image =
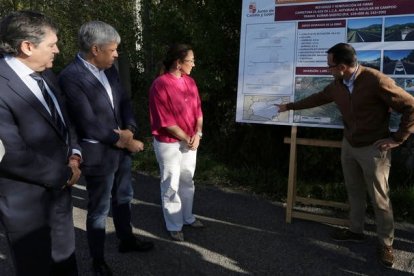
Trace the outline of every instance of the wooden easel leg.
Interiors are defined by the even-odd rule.
[[[296,150],[297,146],[296,140],[297,136],[297,127],[292,125],[291,132],[290,155],[289,167],[288,186],[287,202],[286,211],[286,221],[287,223],[291,223],[293,207],[295,203],[296,189],[296,172],[297,154]]]

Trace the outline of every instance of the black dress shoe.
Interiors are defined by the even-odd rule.
[[[95,276],[111,276],[113,275],[112,271],[109,266],[108,266],[104,260],[93,260],[93,272]]]
[[[121,241],[119,245],[119,252],[122,253],[137,251],[139,252],[143,252],[151,250],[154,246],[153,242],[147,241],[142,241],[137,238],[132,238],[134,239],[122,240]]]
[[[76,276],[80,275],[78,273],[76,257],[75,253],[73,253],[70,257],[62,261],[58,262],[53,262],[51,275],[54,276]]]

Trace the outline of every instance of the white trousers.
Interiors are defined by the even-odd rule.
[[[163,213],[166,225],[167,231],[181,231],[184,224],[190,224],[195,221],[195,217],[192,212],[195,187],[194,186],[193,178],[195,170],[197,151],[189,150],[185,142],[167,143],[160,142],[154,139],[154,149],[160,169],[160,173],[161,197]]]

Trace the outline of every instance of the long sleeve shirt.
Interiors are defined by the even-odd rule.
[[[342,80],[336,79],[321,91],[299,101],[287,104],[287,108],[295,110],[310,108],[326,104],[331,102],[335,102],[343,117],[344,129],[344,136],[352,146],[357,147],[367,146],[382,138],[386,138],[390,136],[389,126],[390,112],[390,108],[402,114],[401,121],[398,129],[392,136],[395,141],[402,142],[407,139],[410,134],[414,132],[414,97],[395,84],[394,80],[380,72],[374,69],[366,67],[360,65],[355,76],[353,91],[350,93]]]

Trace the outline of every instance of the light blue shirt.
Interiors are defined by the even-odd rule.
[[[83,59],[80,54],[78,54],[78,58],[82,61],[86,68],[98,79],[105,89],[108,96],[110,100],[112,107],[113,109],[114,107],[112,90],[108,80],[103,70],[98,69],[96,66]]]
[[[357,72],[359,68],[359,64],[358,64],[350,79],[348,80],[343,79],[343,81],[344,85],[348,87],[348,90],[351,95],[354,87],[354,83],[356,75],[356,71]]]
[[[81,54],[78,53],[77,57],[81,60],[84,65],[98,80],[103,86],[104,87],[109,98],[112,106],[113,109],[114,107],[112,90],[108,80],[103,70],[98,69],[95,65],[91,64],[81,57]],[[83,141],[91,143],[99,143],[99,141],[91,139],[85,139],[84,137]]]

